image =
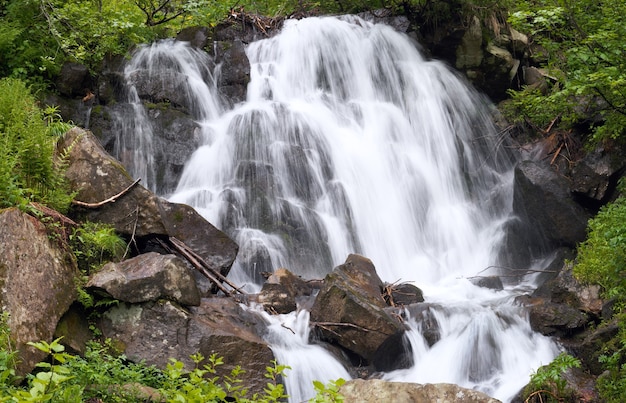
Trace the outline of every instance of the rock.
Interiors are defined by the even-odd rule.
[[[383,283],[376,273],[374,266],[369,259],[356,255],[349,255],[345,263],[337,267],[325,277],[323,287],[320,291],[311,310],[311,321],[325,324],[317,327],[324,339],[337,343],[344,348],[370,360],[378,349],[387,339],[403,329],[399,321],[384,310],[386,304],[382,296]]]
[[[456,50],[456,69],[474,68],[480,66],[483,60],[483,56],[482,41],[483,37],[482,28],[480,21],[477,16],[473,16],[468,27],[463,36],[459,45]]]
[[[383,288],[383,295],[388,305],[395,306],[404,306],[416,303],[424,302],[423,291],[414,285],[409,283],[401,283],[397,284],[386,284]]]
[[[77,97],[75,96],[85,97],[93,88],[93,80],[90,75],[87,67],[81,64],[72,62],[66,62],[63,65],[55,83],[57,91],[63,95],[70,97]]]
[[[189,42],[192,47],[200,49],[204,49],[209,44],[210,30],[208,27],[197,27],[190,27],[184,28],[180,31],[176,37],[176,40],[180,41]]]
[[[500,401],[492,398],[485,394],[476,390],[466,389],[456,385],[450,384],[428,384],[422,385],[413,383],[395,382],[389,382],[377,379],[366,380],[358,379],[350,380],[340,387],[339,393],[344,396],[346,403],[358,402],[361,403],[373,403],[386,402],[403,403],[428,402],[499,403]]]
[[[82,355],[85,353],[87,344],[94,336],[87,319],[88,315],[84,310],[81,304],[75,302],[61,318],[58,323],[54,335],[54,339],[62,337],[61,343],[66,347],[66,351],[75,354]]]
[[[593,206],[598,206],[605,203],[612,195],[613,190],[621,173],[626,165],[621,151],[616,149],[609,153],[603,147],[599,147],[594,150],[585,154],[582,159],[578,161],[572,170],[570,175],[572,179],[571,190],[578,196]]]
[[[140,241],[157,237],[174,237],[183,242],[201,257],[213,269],[226,275],[230,269],[238,251],[238,245],[226,235],[208,222],[189,206],[170,202],[158,197],[137,183],[113,203],[107,203],[97,208],[74,207],[70,214],[79,221],[103,222],[113,225],[118,233],[128,238],[134,237]],[[60,143],[59,150],[69,150],[67,158],[69,164],[66,173],[73,189],[78,192],[76,199],[88,203],[101,202],[121,192],[132,184],[133,180],[121,164],[106,152],[91,132],[75,128],[67,133]]]
[[[187,306],[200,305],[200,294],[190,270],[184,261],[174,255],[166,255],[150,252],[123,261],[119,263],[109,262],[100,270],[91,276],[87,286],[103,289],[114,298],[126,302],[135,303],[168,299]]]
[[[46,354],[28,345],[27,342],[51,341],[59,320],[68,309],[76,297],[74,279],[78,274],[76,264],[65,248],[59,246],[60,240],[50,239],[42,222],[14,208],[0,211],[0,288],[0,299],[2,310],[9,313],[8,325],[19,352],[19,361],[16,372],[21,377],[34,369],[36,364],[45,358]]]
[[[232,370],[239,364],[245,372],[239,377],[249,389],[250,395],[261,392],[266,384],[264,376],[266,368],[274,357],[268,345],[253,330],[265,326],[258,317],[246,312],[236,302],[226,298],[211,298],[203,300],[201,305],[185,310],[168,301],[152,302],[140,304],[121,304],[104,313],[99,324],[104,337],[112,338],[115,344],[131,360],[135,362],[143,361],[147,364],[163,368],[174,358],[184,363],[187,369],[195,368],[195,363],[190,359],[190,355],[199,353],[207,358],[214,354],[223,358],[224,364],[217,367],[216,377],[230,376]]]
[[[610,356],[620,348],[621,342],[616,340],[620,331],[617,321],[618,320],[614,319],[609,322],[603,323],[596,328],[590,329],[581,340],[565,340],[564,342],[573,355],[581,360],[582,368],[594,375],[600,375],[606,370],[605,366],[599,359],[601,355]]]
[[[472,283],[477,286],[494,290],[503,290],[503,284],[501,278],[498,276],[486,276],[482,277],[475,277],[471,279]]]
[[[573,266],[571,261],[566,263],[564,268],[560,271],[556,278],[546,282],[536,289],[533,294],[534,297],[540,297],[549,299],[552,303],[564,304],[590,314],[598,318],[602,316],[603,301],[600,296],[600,287],[597,285],[585,285],[580,283],[573,275],[572,270]]]
[[[215,41],[213,49],[215,58],[215,62],[218,66],[216,77],[218,89],[225,96],[224,103],[232,105],[245,101],[247,92],[247,86],[250,80],[250,64],[245,51],[244,43],[240,40],[234,40],[232,41]]]
[[[572,198],[567,179],[548,167],[532,161],[524,161],[519,163],[515,170],[514,200],[513,205],[514,214],[530,225],[528,236],[537,240],[546,239],[552,248],[562,246],[573,248],[580,242],[586,239],[586,230],[589,214],[578,204]]]
[[[306,305],[311,296],[318,288],[314,288],[311,282],[307,282],[292,273],[286,269],[282,268],[277,270],[266,280],[258,297],[258,302],[262,304],[265,310],[271,313],[277,313],[282,314],[291,312],[295,310],[299,304]]]
[[[551,302],[541,298],[533,298],[525,301],[529,311],[529,321],[532,329],[545,335],[557,337],[571,337],[572,335],[581,331],[587,326],[590,321],[588,315],[575,308],[565,304],[559,304]]]
[[[404,369],[409,368],[414,365],[413,352],[410,342],[405,339],[405,331],[400,331],[386,339],[378,348],[372,357],[371,362],[377,372],[378,371],[390,372],[399,369]]]

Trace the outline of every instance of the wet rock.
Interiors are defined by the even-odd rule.
[[[237,244],[207,221],[189,206],[170,202],[158,197],[139,184],[133,186],[114,202],[107,203],[97,208],[75,207],[70,213],[79,221],[103,222],[113,225],[117,232],[128,238],[136,238],[174,237],[183,242],[196,253],[213,269],[227,275],[238,251]],[[59,150],[69,150],[67,176],[73,189],[78,192],[76,199],[88,203],[99,203],[120,193],[134,182],[122,165],[105,151],[92,133],[75,127],[65,135],[59,146]]]
[[[76,298],[74,279],[78,274],[75,262],[68,254],[67,249],[61,247],[54,241],[50,239],[43,224],[36,219],[16,209],[12,208],[0,212],[0,290],[0,299],[2,310],[9,313],[8,324],[19,354],[19,361],[16,371],[18,375],[23,376],[35,368],[35,364],[45,358],[46,354],[28,345],[27,342],[51,341],[58,322]]]
[[[231,41],[216,41],[213,47],[213,51],[215,58],[215,62],[218,66],[216,77],[219,90],[225,97],[225,103],[232,105],[245,101],[247,92],[247,86],[250,80],[250,64],[246,54],[244,43],[238,39]]]
[[[563,269],[559,271],[557,277],[544,283],[534,291],[533,296],[549,299],[552,303],[564,304],[590,314],[598,318],[600,317],[604,303],[600,296],[600,287],[597,285],[585,285],[580,283],[573,275],[573,265],[570,261],[565,264]]]
[[[383,296],[388,305],[395,306],[404,306],[416,303],[424,302],[423,291],[415,285],[408,283],[400,283],[398,284],[386,284],[383,288]]]
[[[306,304],[316,289],[312,284],[295,275],[286,269],[282,268],[275,271],[267,280],[264,284],[258,298],[258,302],[262,304],[265,310],[271,313],[277,313],[282,314],[291,312],[295,310],[299,304]]]
[[[573,248],[586,238],[586,228],[589,215],[582,207],[573,200],[567,179],[548,167],[532,161],[523,161],[515,169],[514,201],[513,206],[514,214],[519,217],[529,225],[527,236],[535,239],[534,243],[543,239],[547,240],[552,247],[563,246]]]
[[[532,329],[545,335],[557,337],[569,337],[583,330],[590,321],[588,315],[578,309],[565,304],[559,304],[551,302],[541,298],[529,299],[523,302],[528,305],[529,315],[529,319]]]
[[[399,369],[403,369],[410,368],[414,363],[411,344],[405,338],[405,331],[400,331],[385,340],[379,347],[373,355],[372,360],[371,360],[375,370],[387,372]]]
[[[311,310],[311,321],[319,323],[318,329],[323,338],[336,343],[344,348],[357,354],[369,360],[378,349],[387,339],[403,329],[400,321],[385,311],[386,304],[381,294],[383,283],[376,273],[374,265],[369,259],[356,255],[350,255],[344,264],[337,267],[325,277],[323,287],[320,291]]]
[[[200,305],[200,294],[190,270],[184,261],[174,255],[163,255],[152,252],[131,258],[119,263],[108,263],[90,278],[87,287],[93,287],[102,289],[116,299],[126,302],[135,303],[168,299],[187,306]]]
[[[485,276],[481,277],[476,277],[471,279],[472,283],[477,286],[494,290],[503,290],[503,284],[501,278],[498,276]]]
[[[424,402],[454,402],[497,403],[501,401],[492,398],[481,392],[450,384],[428,384],[422,385],[413,383],[397,382],[389,382],[377,379],[365,380],[358,379],[348,381],[340,388],[339,393],[344,396],[346,402],[376,403],[383,402],[405,403]]]
[[[240,378],[251,394],[261,392],[265,385],[265,369],[274,357],[268,345],[257,336],[255,330],[263,326],[262,320],[246,312],[235,302],[226,298],[212,298],[203,300],[201,305],[186,310],[169,301],[150,302],[141,304],[122,304],[107,311],[103,316],[99,324],[104,336],[112,338],[116,346],[122,350],[130,360],[137,362],[144,360],[146,364],[164,368],[174,358],[184,363],[189,370],[196,367],[189,355],[199,353],[208,358],[214,353],[223,358],[224,364],[217,367],[216,377],[230,376],[231,371],[238,365],[245,371]]]

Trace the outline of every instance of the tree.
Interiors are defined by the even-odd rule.
[[[621,17],[626,14],[626,3],[621,0],[609,0],[598,2],[591,0],[539,0],[515,3],[508,21],[517,29],[531,34],[534,41],[543,54],[538,56],[546,61],[541,66],[547,71],[547,75],[556,79],[552,86],[545,92],[526,90],[512,94],[518,113],[540,127],[545,127],[550,120],[559,116],[563,130],[582,124],[590,128],[592,135],[589,139],[591,144],[613,139],[623,140],[626,129],[626,44],[623,40],[626,35],[626,28]]]

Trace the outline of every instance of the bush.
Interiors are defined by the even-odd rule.
[[[626,198],[622,197],[603,207],[597,215],[588,222],[588,238],[578,246],[578,252],[577,261],[573,269],[574,275],[580,280],[586,283],[597,284],[602,287],[604,297],[608,299],[617,298],[619,303],[623,303],[626,293],[626,244]]]
[[[61,163],[57,163],[52,159],[58,137],[54,134],[64,125],[54,119],[48,120],[27,87],[21,80],[6,78],[0,80],[0,207],[18,206],[24,210],[30,201],[36,201],[62,212],[67,211],[73,197],[69,189],[69,185],[63,174],[63,167]]]

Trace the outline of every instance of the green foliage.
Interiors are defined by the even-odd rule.
[[[316,395],[310,402],[315,403],[342,403],[344,400],[344,398],[339,392],[340,387],[346,382],[344,379],[340,378],[330,382],[326,385],[319,381],[315,381],[313,382]]]
[[[111,261],[121,260],[126,250],[126,242],[116,233],[114,228],[110,225],[99,223],[89,222],[85,222],[70,235],[70,242],[80,270],[87,275],[98,269],[105,263]]]
[[[182,362],[172,358],[164,371],[152,366],[128,361],[124,355],[116,352],[110,339],[102,343],[94,341],[88,343],[84,357],[75,356],[67,353],[59,338],[49,343],[43,341],[28,344],[48,354],[49,359],[38,364],[36,370],[20,385],[14,385],[12,375],[0,379],[0,401],[21,403],[30,402],[64,402],[101,401],[115,403],[133,403],[155,401],[201,403],[230,401],[242,403],[266,403],[284,401],[288,398],[280,381],[289,367],[272,362],[266,369],[265,377],[269,379],[263,392],[249,397],[248,392],[240,378],[243,372],[239,366],[235,367],[228,376],[221,378],[216,375],[216,368],[223,364],[223,359],[214,353],[207,359],[199,354],[190,356],[196,367],[188,372]],[[310,402],[342,402],[343,398],[337,391],[345,381],[340,379],[325,385],[320,382],[313,382],[317,394]],[[3,314],[0,324],[0,340],[9,333],[6,323],[7,315]],[[7,364],[9,371],[13,370],[14,361],[2,361],[4,355],[0,354],[0,365]],[[0,350],[14,356],[13,350],[3,344]]]
[[[626,66],[623,55],[626,51],[626,44],[622,39],[626,34],[626,29],[621,16],[626,14],[626,3],[620,0],[597,2],[590,0],[577,1],[563,0],[540,0],[532,2],[521,2],[514,4],[509,20],[512,26],[533,36],[534,43],[543,48],[544,69],[558,81],[544,93],[533,91],[522,91],[514,97],[520,113],[537,127],[544,127],[546,122],[561,116],[561,128],[568,129],[576,125],[583,124],[590,126],[593,134],[589,139],[590,145],[609,140],[620,139],[626,132]],[[543,102],[547,105],[547,111],[537,107]],[[553,118],[546,118],[551,112]]]
[[[608,344],[606,353],[600,356],[599,360],[603,365],[605,371],[597,380],[596,385],[601,397],[608,403],[620,403],[626,401],[626,317],[622,312],[618,316],[618,323],[620,330],[618,335],[615,339],[618,345],[615,349],[610,349]]]
[[[16,379],[15,372],[15,367],[17,363],[17,352],[14,347],[14,343],[11,337],[11,332],[8,324],[9,314],[4,310],[0,315],[0,390],[5,391],[13,384]]]
[[[37,364],[38,371],[28,377],[26,389],[15,389],[9,392],[14,402],[52,402],[61,401],[69,403],[81,403],[82,387],[74,385],[68,385],[68,381],[72,378],[71,372],[65,364],[74,357],[67,353],[66,354],[64,346],[60,343],[60,339],[56,339],[50,343],[44,341],[28,344],[50,355],[52,362],[41,362]]]
[[[64,167],[53,159],[55,147],[59,131],[67,127],[54,114],[46,116],[38,106],[34,97],[24,83],[19,79],[0,79],[0,207],[8,207],[17,206],[24,209],[30,200],[40,202],[62,212],[66,212],[74,195],[69,191],[69,185],[63,174]]]
[[[604,296],[609,299],[617,298],[619,303],[623,303],[626,292],[626,279],[624,275],[626,268],[626,198],[622,197],[602,208],[598,214],[588,222],[588,238],[578,246],[578,252],[577,261],[573,269],[574,275],[580,280],[586,283],[597,284],[602,287]]]
[[[565,379],[563,376],[566,371],[571,368],[579,368],[581,364],[579,360],[562,351],[550,364],[541,367],[532,375],[529,383],[525,390],[526,402],[559,402],[564,400],[568,393]]]

